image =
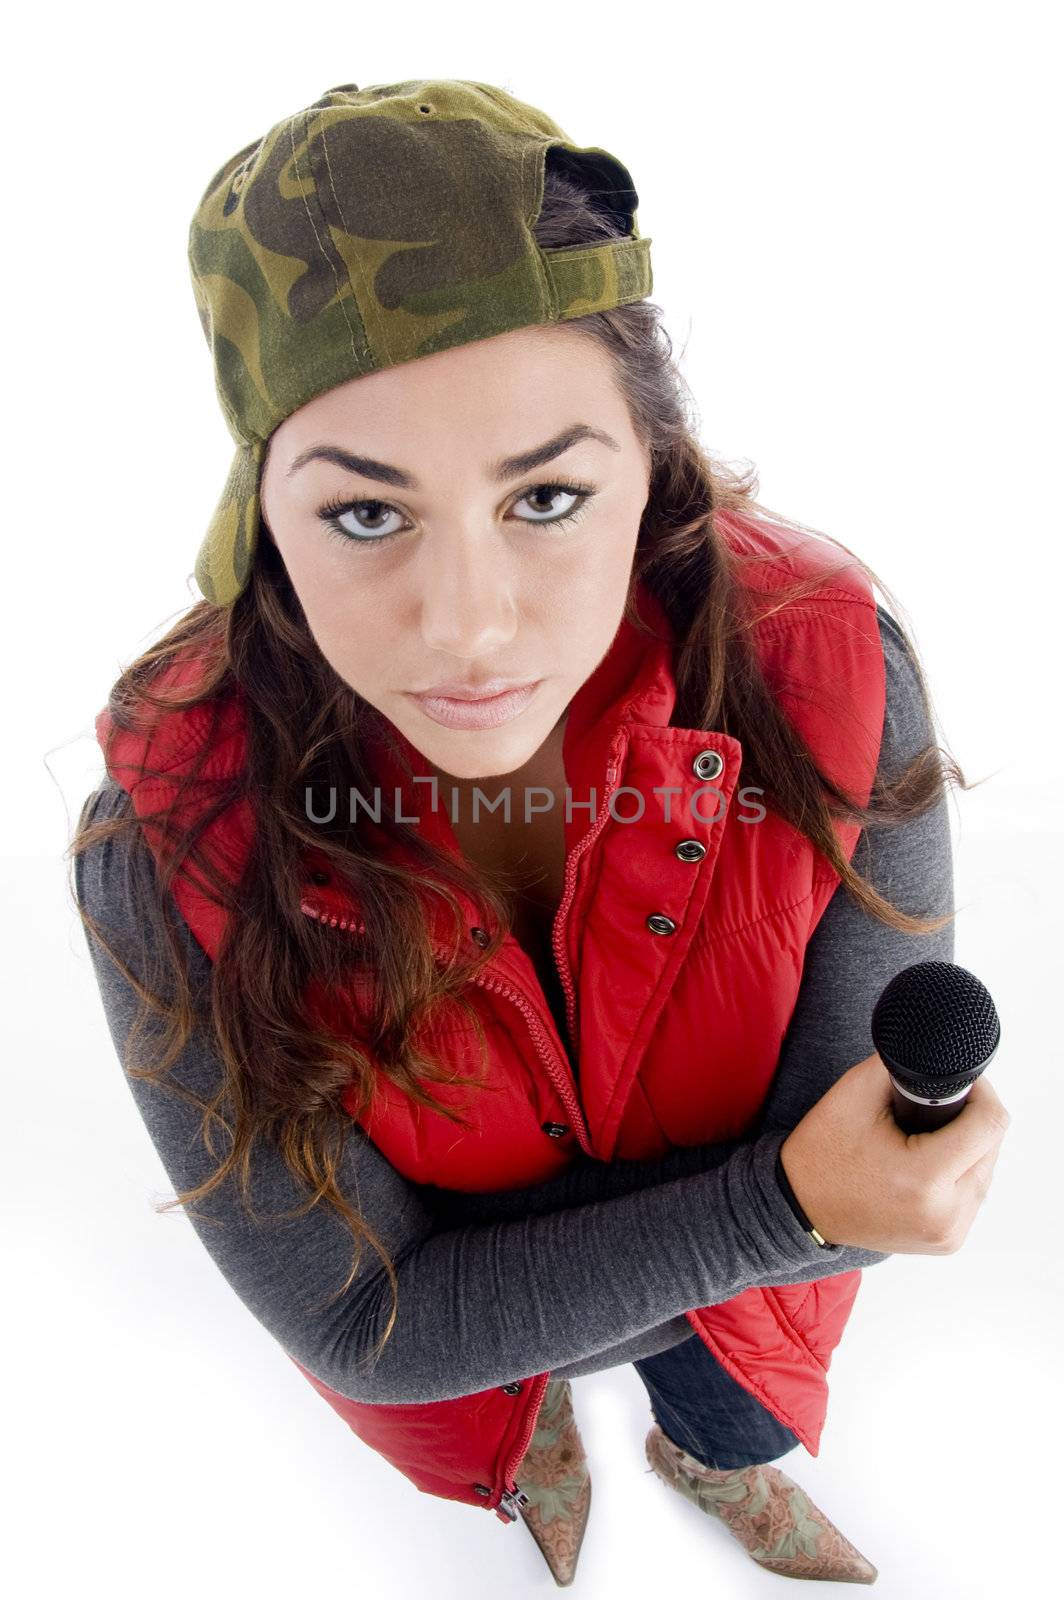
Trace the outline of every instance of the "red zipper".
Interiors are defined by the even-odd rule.
[[[332,928],[344,931],[364,931],[364,923],[360,920],[356,922],[349,919],[323,915],[310,905],[303,903],[300,908],[305,914]]]
[[[594,824],[575,847],[567,862],[563,894],[552,928],[552,948],[566,998],[569,1041],[570,1049],[575,1036],[575,992],[561,930],[575,892],[576,863],[609,821],[609,800],[616,787],[617,765],[613,758],[618,740],[614,742],[606,776],[607,786],[604,805]],[[565,1076],[558,1076],[554,1070],[555,1058],[535,1011],[519,992],[495,977],[475,975],[473,981],[490,990],[507,996],[521,1011],[537,1051],[566,1108],[585,1154],[594,1155],[582,1109],[570,1086],[573,1075],[571,1061],[567,1062],[568,1070]]]
[[[517,1514],[516,1503],[527,1503],[527,1497],[518,1489],[514,1475],[521,1460],[527,1451],[545,1395],[551,1374],[547,1372],[536,1376],[532,1381],[539,1390],[529,1408],[525,1427],[518,1445],[510,1455],[503,1474],[503,1487],[498,1501],[492,1509],[501,1510],[509,1520],[516,1520]]]
[[[572,1125],[585,1154],[594,1155],[582,1109],[571,1087],[571,1066],[568,1073],[560,1074],[556,1071],[557,1059],[535,1010],[520,992],[495,976],[476,974],[471,981],[490,991],[504,995],[521,1011],[535,1047],[572,1120]]]
[[[609,819],[609,802],[617,786],[618,767],[614,758],[620,743],[616,737],[611,747],[606,776],[607,785],[602,809],[594,824],[575,847],[567,863],[563,894],[552,928],[552,946],[556,964],[565,994],[567,1009],[567,1024],[570,1048],[575,1038],[575,1018],[576,996],[561,930],[575,891],[576,864],[585,851],[597,837]]]

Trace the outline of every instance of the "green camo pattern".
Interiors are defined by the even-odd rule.
[[[637,196],[629,170],[601,147],[577,147],[545,113],[490,85],[461,80],[415,80],[360,89],[352,84],[335,87],[232,156],[211,179],[189,226],[189,256],[196,307],[214,362],[217,394],[237,451],[197,558],[194,576],[206,600],[228,606],[245,587],[252,565],[259,522],[258,486],[266,442],[277,425],[310,399],[354,377],[520,327],[558,322],[645,298],[652,289],[649,244],[636,227]],[[593,245],[541,250],[531,232],[542,202],[546,153],[551,147],[617,220],[625,235]]]

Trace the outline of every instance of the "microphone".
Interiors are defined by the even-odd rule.
[[[1000,1042],[1000,1022],[991,996],[981,981],[965,968],[944,961],[925,961],[903,968],[884,988],[872,1012],[871,1031],[874,1047],[886,1066],[893,1087],[893,1111],[896,1123],[906,1133],[928,1132],[947,1123],[959,1114],[970,1089],[994,1055]]]

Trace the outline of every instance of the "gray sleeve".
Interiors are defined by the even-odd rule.
[[[358,1273],[344,1294],[324,1307],[348,1274],[352,1239],[337,1217],[319,1205],[300,1218],[274,1218],[306,1200],[275,1149],[259,1140],[251,1165],[252,1221],[245,1214],[232,1177],[187,1213],[203,1245],[240,1299],[285,1350],[336,1392],[367,1403],[408,1403],[456,1397],[541,1372],[616,1364],[618,1349],[650,1354],[665,1324],[686,1310],[728,1300],[750,1286],[805,1281],[850,1270],[870,1254],[845,1246],[822,1251],[798,1225],[774,1178],[775,1155],[786,1133],[775,1132],[736,1145],[711,1169],[504,1220],[448,1225],[431,1205],[432,1189],[407,1182],[352,1122],[339,1172],[340,1188],[377,1232],[394,1262],[400,1291],[397,1321],[376,1363],[369,1360],[390,1313],[390,1290],[377,1254],[366,1247]],[[153,865],[148,854],[110,839],[75,857],[76,895],[137,973],[140,895]],[[175,1094],[126,1075],[134,1100],[175,1191],[201,1183],[217,1163],[201,1147],[198,1112]],[[94,937],[87,941],[119,1062],[137,1003],[135,993]],[[221,1070],[208,1035],[198,1030],[173,1065],[173,1078],[203,1098],[217,1090]],[[106,779],[85,804],[90,816],[110,815],[129,801],[122,790]],[[209,982],[209,961],[178,918],[197,992]],[[654,1164],[637,1163],[645,1180]]]

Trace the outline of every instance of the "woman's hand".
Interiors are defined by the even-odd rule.
[[[829,1242],[889,1253],[938,1255],[953,1253],[961,1247],[990,1185],[1000,1145],[1011,1118],[986,1077],[976,1079],[959,1114],[950,1122],[930,1132],[905,1134],[893,1120],[891,1083],[881,1058],[875,1053],[845,1072],[788,1135],[781,1148],[781,1160],[788,1179],[809,1220]]]

